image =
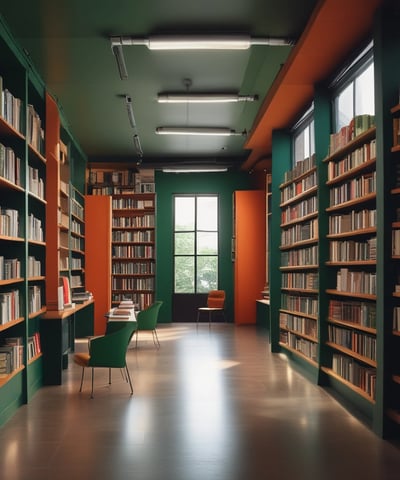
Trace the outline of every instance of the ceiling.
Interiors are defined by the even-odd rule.
[[[122,47],[128,72],[128,79],[121,81],[109,37],[116,35],[131,35],[144,38],[155,34],[248,34],[253,37],[279,37],[299,39],[318,0],[200,0],[195,2],[190,0],[43,0],[34,1],[13,0],[2,4],[1,12],[13,35],[29,55],[51,93],[57,98],[69,123],[69,128],[91,161],[142,162],[143,166],[173,166],[177,164],[226,164],[243,165],[250,152],[244,148],[247,136],[217,137],[184,137],[155,135],[156,127],[188,126],[227,127],[238,132],[249,132],[265,97],[293,47],[256,45],[242,51],[207,51],[190,52],[152,51],[143,45]],[[235,92],[245,95],[258,95],[257,101],[223,104],[159,104],[156,100],[158,92]],[[129,122],[125,102],[125,95],[131,96],[136,124],[134,132]],[[140,160],[132,138],[134,133],[138,134],[143,155]],[[185,79],[191,79],[191,87],[185,86]]]

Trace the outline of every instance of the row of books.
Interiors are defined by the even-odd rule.
[[[27,132],[26,134],[28,142],[34,149],[43,155],[45,150],[45,137],[41,119],[39,115],[32,104],[28,104],[27,109]]]
[[[314,239],[318,239],[318,219],[312,219],[312,220],[302,223],[297,224],[293,226],[282,230],[281,233],[281,247],[290,246],[298,242]]]
[[[12,148],[0,143],[0,176],[6,179],[12,183],[16,185],[21,186],[21,161]]]
[[[353,210],[347,213],[339,214],[334,214],[329,216],[329,234],[337,234],[355,231],[369,228],[376,227],[377,220],[376,209],[364,209],[359,211]]]
[[[337,161],[330,161],[328,164],[328,180],[332,180],[371,160],[376,158],[376,141],[374,138],[371,142],[363,144],[363,146],[356,149],[341,159]]]
[[[115,242],[154,242],[155,237],[154,230],[144,230],[134,231],[114,230],[112,233],[112,241]]]
[[[13,371],[18,369],[23,366],[23,352],[24,354],[23,337],[10,337],[8,338],[3,338],[1,342],[0,349],[0,378],[3,378],[11,374]]]
[[[84,217],[84,210],[83,206],[76,201],[72,201],[70,202],[71,214],[73,215],[77,218],[83,221]]]
[[[318,212],[317,198],[316,196],[312,196],[294,205],[291,205],[287,207],[282,209],[281,214],[281,224],[285,224],[292,221],[300,219],[304,217]]]
[[[330,261],[335,262],[361,261],[376,260],[376,236],[362,241],[347,240],[341,241],[330,241],[329,251],[330,249]]]
[[[318,314],[318,307],[319,303],[316,297],[312,297],[305,295],[293,295],[285,293],[282,293],[281,298],[281,308],[310,315],[317,316]]]
[[[39,175],[39,170],[31,166],[28,166],[28,191],[43,200],[44,200],[45,196],[45,187],[43,179]]]
[[[330,135],[330,141],[329,152],[331,155],[347,145],[351,141],[361,134],[369,129],[375,125],[375,119],[374,115],[363,114],[354,117],[348,125],[344,126],[336,133]]]
[[[134,321],[136,318],[136,312],[139,308],[138,304],[136,304],[131,300],[122,300],[117,307],[111,309],[111,311],[106,315],[109,321],[117,320],[118,321],[123,320],[130,321]]]
[[[41,333],[37,332],[32,336],[28,337],[27,344],[27,356],[29,362],[31,360],[40,354],[41,352],[40,334]]]
[[[71,220],[70,228],[71,232],[76,234],[79,235],[83,235],[83,227],[82,223],[77,221],[73,218]]]
[[[7,259],[3,257],[5,256],[0,256],[0,280],[5,280],[21,278],[21,262],[17,258]]]
[[[92,292],[88,291],[84,291],[78,292],[80,291],[76,292],[73,292],[72,295],[72,302],[77,304],[81,304],[89,301],[93,299],[93,295]]]
[[[112,198],[112,209],[139,209],[154,208],[154,200],[140,200],[133,198],[129,197],[127,198]]]
[[[290,184],[286,186],[281,189],[281,203],[283,204],[288,201],[293,199],[311,189],[318,184],[318,179],[316,171],[312,171],[310,174],[296,182]]]
[[[13,237],[19,237],[19,214],[18,210],[14,209],[6,208],[0,208],[0,235],[8,236]]]
[[[317,343],[306,339],[288,331],[282,330],[280,332],[280,339],[281,343],[287,345],[291,348],[301,353],[308,358],[312,359],[313,361],[317,361]]]
[[[316,162],[315,155],[312,155],[312,156],[297,162],[294,168],[286,172],[285,171],[284,179],[285,183],[291,181],[299,176],[304,174],[312,169],[316,166]]]
[[[9,89],[3,87],[3,80],[0,75],[0,89],[1,93],[0,98],[0,114],[14,129],[23,134],[22,107],[23,104],[21,99],[15,96],[11,93]]]
[[[301,273],[299,272],[291,272],[289,273],[283,273],[282,276],[282,283],[281,281],[282,288],[291,288],[305,290],[318,290],[318,273],[314,272]]]
[[[281,266],[316,265],[318,264],[318,245],[313,245],[315,246],[305,248],[289,250],[290,251],[283,251],[281,254]]]
[[[19,318],[21,314],[20,311],[20,297],[18,288],[13,290],[2,292],[0,294],[0,324],[3,325],[11,321]]]
[[[138,193],[155,193],[155,183],[138,183],[134,185],[110,186],[112,185],[100,186],[96,185],[89,188],[91,195],[128,195]]]
[[[337,284],[336,288],[338,291],[359,294],[376,295],[376,272],[357,271],[353,271],[346,268],[340,268],[337,273]]]
[[[376,359],[376,337],[360,332],[336,326],[332,325],[328,325],[328,335],[329,341],[348,349],[362,356],[375,361]]]
[[[112,224],[113,228],[118,228],[122,227],[127,228],[151,228],[155,226],[155,218],[154,214],[144,214],[146,215],[132,216],[126,216],[128,217],[123,216],[113,217]]]
[[[330,300],[329,305],[329,318],[340,321],[344,321],[371,328],[376,328],[376,304],[372,302],[348,301]]]
[[[152,292],[135,292],[129,293],[125,292],[121,293],[112,292],[112,304],[118,304],[124,300],[131,300],[133,303],[138,305],[140,310],[142,310],[153,303],[154,295]]]
[[[400,256],[400,230],[396,229],[395,229],[393,230],[392,231],[392,255],[395,256]]]
[[[29,214],[27,224],[27,235],[30,240],[43,242],[44,240],[44,234],[41,219],[37,218],[33,214]]]
[[[330,206],[334,206],[353,200],[361,198],[376,192],[376,171],[372,172],[353,179],[338,186],[330,189]]]
[[[290,329],[303,335],[306,335],[317,339],[317,324],[316,320],[295,315],[280,311],[279,319],[280,323],[280,328]]]
[[[42,307],[41,288],[41,287],[37,285],[33,285],[28,287],[28,308],[29,314],[35,313],[40,311]]]
[[[112,254],[113,258],[143,258],[152,259],[154,258],[155,250],[152,245],[113,245],[112,250]]]
[[[153,277],[147,278],[120,278],[112,277],[112,290],[136,290],[153,291],[155,287],[155,281]]]
[[[155,274],[155,266],[154,262],[143,262],[145,263],[137,262],[112,262],[112,274]]]
[[[362,390],[373,399],[375,399],[376,383],[376,369],[364,366],[360,364],[350,357],[339,354],[333,354],[332,365],[332,370],[341,377]]]

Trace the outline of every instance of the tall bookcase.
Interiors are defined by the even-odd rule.
[[[317,366],[318,320],[318,231],[317,170],[314,156],[298,163],[295,168],[286,172],[284,182],[280,187],[281,201],[280,205],[281,213],[281,298],[279,318],[279,325],[280,329],[279,342],[282,347],[310,362],[313,366]]]
[[[1,93],[0,110],[0,316],[0,424],[6,421],[21,404],[26,403],[42,383],[42,359],[39,323],[39,318],[45,309],[45,290],[46,242],[45,232],[46,198],[45,192],[46,170],[46,159],[44,154],[45,92],[44,86],[37,74],[25,61],[24,57],[15,45],[5,25],[0,21],[0,89]]]
[[[112,257],[111,282],[111,305],[117,305],[122,299],[131,299],[142,309],[153,303],[155,299],[155,271],[156,265],[155,236],[156,200],[153,177],[126,168],[104,167],[90,165],[88,193],[94,195],[112,195],[112,235],[110,248]]]

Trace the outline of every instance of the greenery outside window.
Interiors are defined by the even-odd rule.
[[[174,195],[174,293],[206,293],[210,290],[218,288],[218,247],[219,243],[218,234],[218,195]]]

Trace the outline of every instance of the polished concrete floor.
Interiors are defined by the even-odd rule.
[[[90,400],[90,374],[82,392],[78,393],[81,369],[71,362],[61,386],[43,388],[0,429],[0,479],[5,480],[67,479],[82,480],[256,480],[339,480],[400,480],[400,448],[380,439],[346,410],[323,389],[310,383],[289,365],[284,356],[269,353],[266,336],[253,327],[236,327],[226,324],[206,325],[174,324],[159,327],[161,349],[155,350],[150,336],[143,334],[138,349],[129,348],[128,361],[134,385],[134,396],[130,396],[128,386],[118,371],[114,372],[112,385],[108,386],[106,370],[98,370],[95,380],[95,398]],[[78,341],[75,350],[84,351],[87,342]]]

